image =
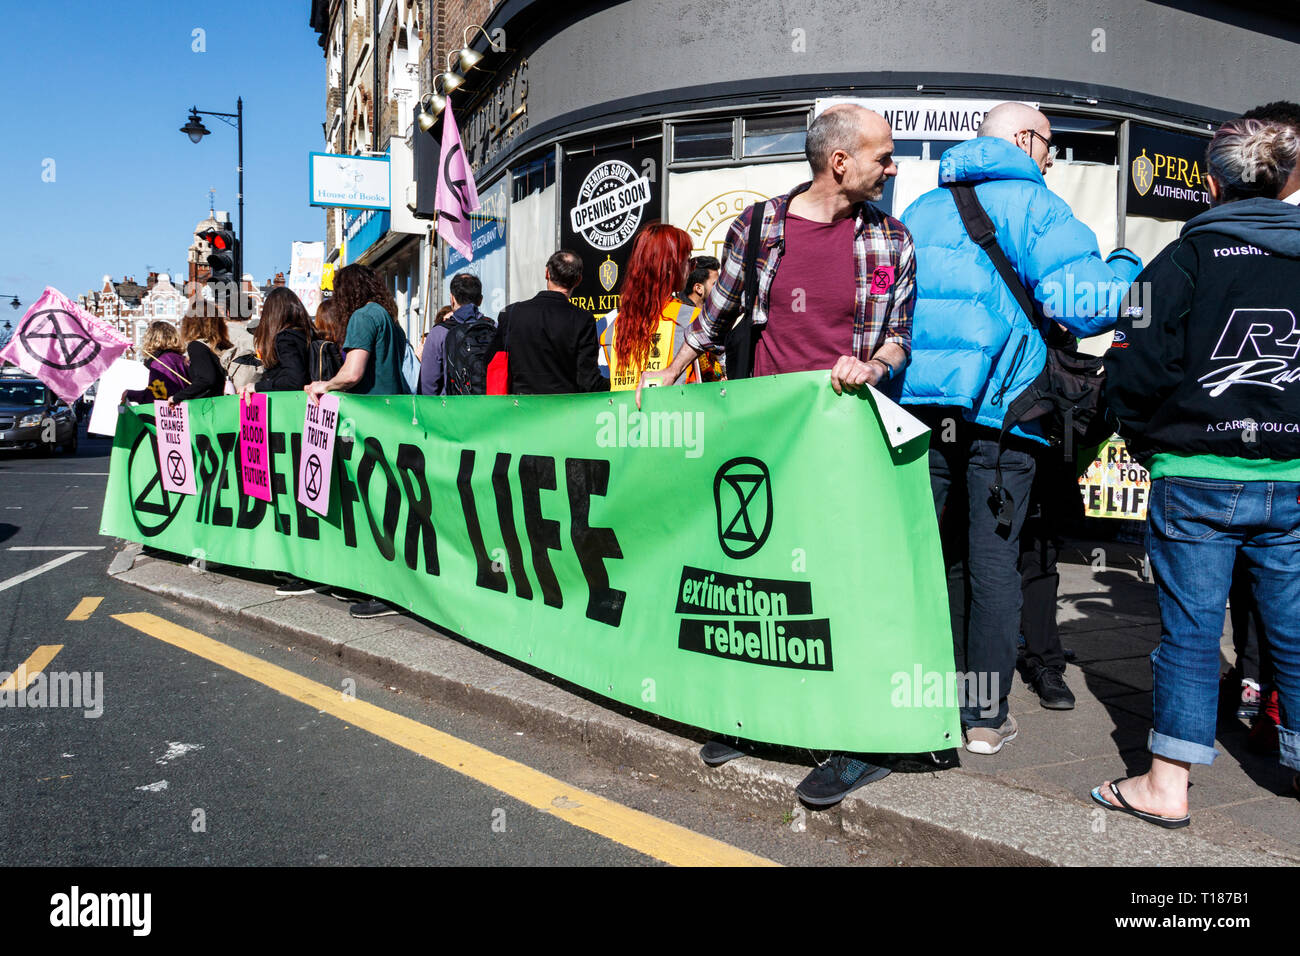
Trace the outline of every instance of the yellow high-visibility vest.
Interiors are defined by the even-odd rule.
[[[615,347],[617,316],[607,326],[601,337],[601,345],[604,350],[610,371],[610,381],[611,391],[634,390],[645,371],[661,371],[667,369],[673,360],[676,325],[682,324],[688,325],[697,318],[700,310],[686,303],[671,299],[663,309],[659,323],[653,335],[646,361],[639,366],[629,366],[625,368],[619,365]],[[689,383],[699,380],[698,364],[693,362],[685,380]]]

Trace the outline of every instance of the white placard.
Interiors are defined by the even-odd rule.
[[[291,268],[287,283],[290,289],[298,295],[309,315],[314,317],[322,298],[321,283],[324,254],[324,243],[320,241],[293,241],[291,248]]]
[[[986,113],[1006,100],[971,100],[932,96],[891,99],[875,99],[844,97],[818,98],[815,103],[815,117],[832,106],[849,103],[861,106],[879,113],[890,123],[894,140],[963,141],[975,137]],[[1039,103],[1016,101],[1037,109]]]
[[[310,205],[390,210],[390,165],[387,157],[366,157],[312,152],[309,158]]]
[[[124,391],[145,388],[148,384],[148,369],[142,362],[119,357],[104,373],[99,380],[94,404],[88,426],[88,433],[111,437],[115,434],[118,416],[119,399]]]

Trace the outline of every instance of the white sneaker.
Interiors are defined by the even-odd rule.
[[[1018,733],[1018,726],[1013,716],[1008,713],[1007,720],[999,728],[970,728],[965,731],[965,749],[971,753],[983,755],[992,755],[998,753],[1004,744],[1014,739]]]

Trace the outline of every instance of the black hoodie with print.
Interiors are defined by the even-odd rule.
[[[1147,266],[1129,291],[1106,362],[1106,397],[1132,453],[1141,460],[1156,453],[1284,460],[1300,459],[1300,209],[1277,200],[1256,198],[1222,204],[1188,221],[1178,238]]]

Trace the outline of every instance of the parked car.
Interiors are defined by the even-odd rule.
[[[78,446],[77,419],[70,407],[59,400],[47,386],[36,378],[6,375],[0,378],[0,450],[37,449],[52,453],[57,444],[65,454],[75,454]]]

